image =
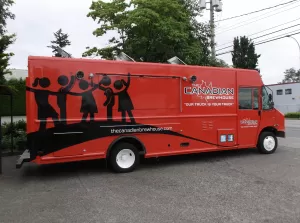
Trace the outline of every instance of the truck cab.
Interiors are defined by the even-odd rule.
[[[275,152],[278,144],[277,137],[285,137],[285,118],[283,114],[274,107],[273,96],[273,92],[266,86],[262,85],[261,87],[255,86],[239,87],[239,110],[238,114],[239,118],[239,143],[240,147],[245,148],[251,147],[254,145],[256,145],[260,152],[268,154]],[[256,135],[256,137],[252,136]]]

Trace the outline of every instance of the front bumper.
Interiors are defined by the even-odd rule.
[[[31,160],[30,157],[30,153],[28,149],[27,148],[19,158],[17,161],[16,166],[17,169],[21,168],[24,162],[29,162]]]
[[[286,136],[286,135],[285,131],[277,131],[276,134],[277,137],[281,138],[285,138]]]

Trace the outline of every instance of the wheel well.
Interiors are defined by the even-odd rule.
[[[258,137],[257,142],[258,144],[260,137],[260,135],[264,132],[271,132],[275,134],[275,136],[278,136],[278,132],[276,128],[270,126],[268,127],[264,127],[266,128],[262,129]]]
[[[108,158],[110,154],[110,153],[114,146],[120,143],[125,143],[123,142],[129,143],[135,146],[138,150],[140,154],[144,156],[146,153],[146,149],[144,145],[138,138],[131,136],[129,137],[122,137],[118,138],[111,143],[107,151],[107,153],[106,157]]]
[[[277,130],[277,129],[273,127],[269,126],[270,127],[265,127],[265,128],[261,130],[260,134],[263,132],[273,132],[276,136]]]
[[[273,127],[269,126],[270,127],[264,127],[266,128],[262,129],[258,136],[257,143],[257,147],[260,139],[261,134],[264,132],[271,132],[275,134],[276,136],[277,134],[277,129]]]

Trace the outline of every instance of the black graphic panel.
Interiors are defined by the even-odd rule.
[[[60,150],[71,146],[78,145],[81,143],[110,136],[116,136],[120,135],[133,134],[129,132],[132,132],[143,134],[165,134],[182,137],[189,139],[194,140],[212,145],[216,144],[199,139],[183,135],[177,132],[165,130],[161,131],[156,131],[157,127],[156,126],[137,124],[139,125],[132,125],[122,126],[122,122],[100,122],[94,121],[96,122],[89,122],[79,123],[68,125],[64,125],[57,127],[48,129],[43,132],[38,132],[32,133],[28,135],[28,144],[31,149],[32,156],[38,151],[43,151],[43,156]],[[76,134],[65,134],[67,133],[78,133]],[[112,126],[116,126],[116,128],[110,127]],[[119,131],[121,128],[123,131]]]
[[[37,112],[37,119],[41,122],[37,131],[44,131],[50,127],[65,125],[81,122],[92,122],[96,120],[100,121],[120,121],[124,124],[129,123],[133,124],[137,122],[136,117],[146,117],[153,116],[156,112],[158,115],[169,114],[172,112],[178,113],[180,108],[180,80],[175,78],[147,77],[128,74],[108,74],[98,75],[80,70],[67,73],[59,73],[55,70],[50,70],[54,75],[45,75],[45,70],[42,71],[42,77],[36,77],[31,86],[27,86],[27,90],[35,95],[35,108],[33,107]],[[77,75],[79,71],[83,74],[80,77]]]
[[[62,87],[59,89],[59,93],[57,96],[57,104],[60,110],[60,122],[64,124],[67,124],[67,98],[68,94],[72,89],[74,86],[76,79],[77,78],[73,75],[70,77],[69,77],[65,75],[60,75],[57,80],[58,84]]]

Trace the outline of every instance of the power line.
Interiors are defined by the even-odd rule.
[[[262,40],[254,44],[255,45],[260,45],[260,43],[266,41],[271,40],[275,38],[277,38],[283,36],[288,36],[294,33],[295,32],[296,32],[300,31],[298,28],[297,30],[295,30],[285,33],[275,36],[269,38],[264,40]]]
[[[281,39],[286,38],[286,37],[295,35],[300,34],[300,32],[296,32],[298,33],[289,34],[291,35],[285,34],[284,36],[273,39],[269,39],[268,41],[268,39],[258,43],[254,44],[254,46],[255,46],[267,43]],[[219,54],[217,54],[217,56],[233,52],[232,49],[231,51],[227,51]]]
[[[294,0],[287,2],[283,3],[273,6],[269,7],[259,10],[244,14],[236,16],[231,17],[216,21],[217,22],[225,21],[228,20],[241,17],[244,16],[245,16],[259,12],[267,10],[278,7],[284,5],[289,4],[298,0]]]
[[[242,24],[242,23],[246,22],[245,21],[237,24],[241,24],[243,25],[237,26],[233,25],[233,26],[227,27],[230,28],[232,29],[229,29],[216,33],[217,34],[223,33],[237,28],[250,24],[254,23],[255,22],[259,21],[263,19],[271,17],[275,15],[277,15],[283,12],[294,9],[298,7],[300,7],[300,5],[298,5],[292,8],[287,9],[271,15],[258,19],[248,23]],[[268,14],[270,13],[265,13]],[[230,27],[234,27],[232,28]]]
[[[265,30],[260,31],[246,36],[248,36],[248,37],[261,33],[275,28],[288,24],[298,20],[300,20],[300,18],[298,18],[296,19],[285,23],[272,27]],[[233,41],[228,41],[230,42],[227,42],[223,44],[219,45],[219,47],[233,43],[231,42]]]
[[[286,28],[275,31],[270,33],[264,34],[264,35],[253,38],[252,40],[267,36],[281,31],[291,28],[295,27],[300,25],[300,24],[298,24],[288,27],[286,27]],[[215,50],[218,51],[232,47],[233,45],[229,46],[223,48]]]
[[[223,30],[223,31],[228,29],[232,27],[234,27],[240,24],[248,24],[249,20],[251,21],[264,16],[267,15],[269,15],[277,11],[279,11],[283,9],[291,6],[292,5],[296,4],[299,1],[295,1],[297,2],[292,3],[289,5],[285,5],[281,7],[277,8],[266,13],[262,14],[258,16],[255,16],[249,19],[248,17],[248,19],[234,24],[227,27],[219,27],[219,29]]]

